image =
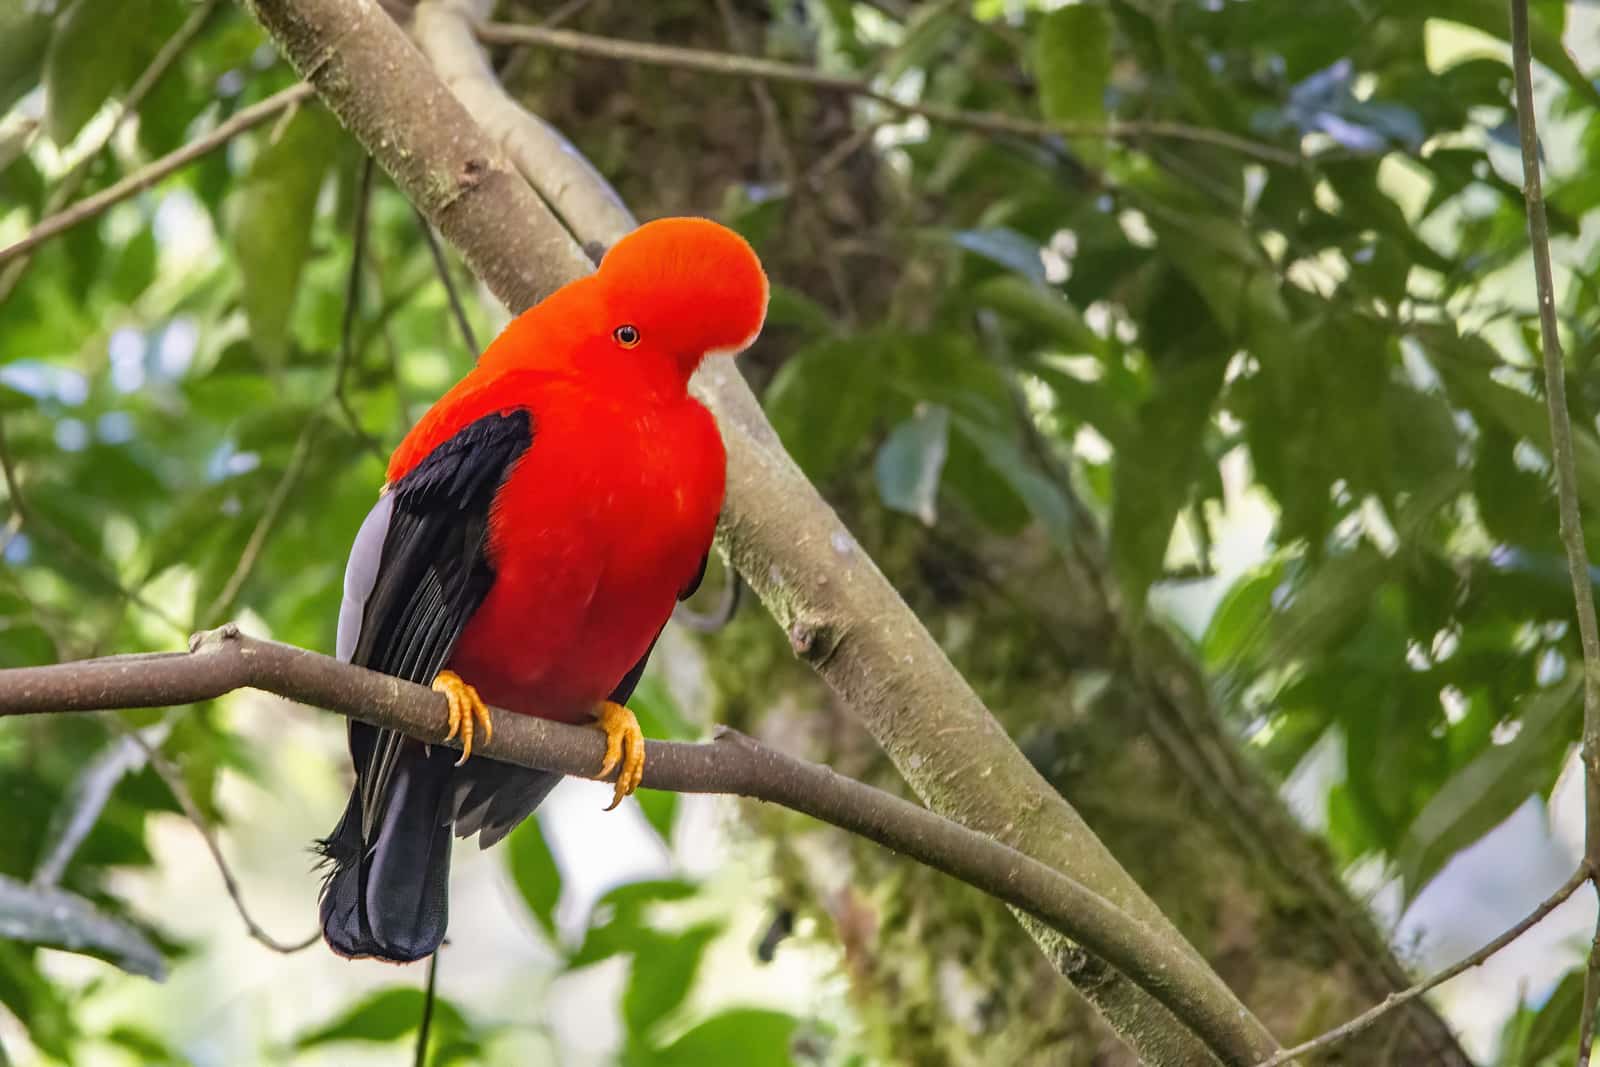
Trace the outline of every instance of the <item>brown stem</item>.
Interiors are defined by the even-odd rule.
[[[1381,1002],[1345,1023],[1310,1040],[1283,1051],[1260,1063],[1257,1067],[1281,1067],[1293,1058],[1331,1047],[1368,1028],[1393,1010],[1419,997],[1470,969],[1479,966],[1540,922],[1567,899],[1590,878],[1587,867],[1580,867],[1569,879],[1516,924],[1479,949],[1452,966],[1403,990],[1392,993]]]
[[[815,764],[780,753],[730,729],[710,743],[648,742],[643,787],[677,792],[731,794],[776,803],[867,838],[973,886],[1057,928],[1103,958],[1164,1003],[1193,1030],[1222,1050],[1236,1044],[1237,1018],[1208,994],[1206,965],[1081,884],[1010,847],[909,802]],[[189,652],[122,656],[0,671],[0,717],[184,704],[213,699],[243,687],[259,689],[401,732],[428,743],[459,747],[459,740],[448,740],[444,698],[430,689],[295,647],[242,635],[234,625],[195,635]],[[606,747],[603,735],[592,729],[494,710],[492,738],[475,746],[478,754],[517,765],[594,778]],[[168,764],[163,776],[190,817],[205,828],[191,797]],[[225,863],[218,864],[237,903],[239,894]],[[165,757],[143,745],[158,771]],[[220,859],[214,836],[206,834],[207,844]]]
[[[928,103],[904,101],[878,90],[869,83],[847,75],[835,75],[809,67],[741,55],[598,36],[565,29],[489,22],[478,26],[479,39],[489,43],[529,45],[598,58],[695,71],[699,73],[793,83],[870,99],[899,113],[923,116],[931,121],[992,134],[1004,134],[1034,139],[1067,136],[1101,136],[1131,142],[1145,137],[1208,143],[1275,164],[1298,166],[1304,162],[1298,154],[1222,131],[1161,120],[1120,120],[1102,123],[1043,121],[994,112],[977,112]]]
[[[1518,125],[1524,178],[1523,188],[1538,301],[1545,387],[1559,506],[1559,527],[1574,595],[1583,662],[1584,720],[1581,751],[1585,772],[1585,866],[1590,878],[1600,879],[1600,628],[1597,624],[1589,562],[1582,527],[1572,428],[1566,402],[1564,357],[1558,329],[1548,227],[1540,171],[1540,153],[1532,86],[1527,0],[1509,0]],[[1593,1043],[1596,1007],[1600,1000],[1600,929],[1598,925],[1587,961],[1582,999],[1578,1065],[1588,1064]]]
[[[242,890],[221,848],[215,832],[194,799],[179,769],[157,748],[135,730],[125,730],[125,736],[143,752],[154,770],[172,794],[187,818],[200,834],[222,879],[225,888],[250,936],[268,949],[283,954],[291,954],[308,948],[319,939],[321,933],[314,933],[299,941],[291,943],[279,941],[256,922],[245,903]]]
[[[112,206],[133,196],[195,160],[224,145],[233,138],[312,96],[311,86],[300,84],[285,89],[261,102],[238,112],[209,133],[130,174],[111,186],[79,201],[39,222],[27,235],[10,245],[0,249],[0,264],[17,259],[46,241],[96,216]]]

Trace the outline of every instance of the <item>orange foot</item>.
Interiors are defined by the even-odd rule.
[[[606,733],[607,746],[599,777],[603,779],[621,762],[621,769],[617,777],[613,802],[606,810],[611,811],[627,796],[633,793],[641,782],[645,758],[644,737],[634,714],[624,706],[606,700],[596,708],[596,725]]]
[[[462,766],[471,755],[476,727],[481,726],[485,743],[492,739],[492,723],[487,706],[474,688],[453,671],[443,670],[438,673],[431,685],[432,689],[445,695],[448,703],[448,719],[449,731],[445,740],[454,739],[459,732],[462,740],[462,754],[455,766]]]

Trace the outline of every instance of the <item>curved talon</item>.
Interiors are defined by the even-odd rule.
[[[447,698],[449,731],[446,736],[445,741],[453,739],[459,734],[462,740],[462,755],[455,765],[462,766],[471,755],[476,728],[481,725],[484,743],[492,739],[493,728],[488,708],[475,689],[452,671],[444,670],[439,672],[431,684],[432,689],[443,694]]]
[[[624,706],[608,701],[602,703],[596,711],[596,724],[606,735],[607,745],[599,776],[602,780],[621,764],[615,785],[614,800],[605,810],[610,811],[617,807],[624,798],[634,792],[642,781],[645,758],[644,737],[634,714]]]

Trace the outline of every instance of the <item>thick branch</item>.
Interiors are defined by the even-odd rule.
[[[993,839],[883,791],[764,746],[739,733],[727,730],[711,743],[648,742],[643,786],[680,792],[732,794],[776,803],[848,830],[951,875],[1069,934],[1148,991],[1216,1048],[1236,1045],[1237,1018],[1205,993],[1210,975],[1201,961],[1074,880]],[[176,705],[215,698],[241,688],[256,688],[399,731],[431,744],[448,744],[444,697],[431,689],[295,647],[247,637],[231,625],[195,636],[189,652],[117,657],[0,671],[0,716]],[[493,738],[475,746],[478,755],[533,768],[592,778],[604,755],[604,738],[596,730],[493,710]]]
[[[1193,951],[1057,792],[1030,765],[888,582],[789,458],[741,376],[727,361],[718,361],[697,379],[697,393],[717,414],[729,453],[728,489],[720,535],[722,549],[790,636],[791,643],[857,714],[928,806],[1066,873],[1143,924],[1197,967],[1213,1018],[1230,1020],[1227,1041],[1212,1047],[1228,1063],[1251,1064],[1277,1051],[1269,1034]],[[250,0],[257,16],[337,115],[460,251],[487,287],[516,312],[587,270],[589,261],[404,37],[372,4],[338,0]],[[1029,929],[1058,968],[1073,978],[1148,1063],[1189,1065],[1207,1061],[1209,1053],[1164,1008],[1040,925]],[[575,211],[567,219],[587,244],[608,246],[632,224],[625,211],[592,220]]]

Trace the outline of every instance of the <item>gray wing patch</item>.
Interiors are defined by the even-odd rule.
[[[376,584],[395,500],[394,495],[386,491],[380,497],[360,527],[349,554],[344,580],[344,589],[336,634],[336,657],[349,663],[358,646],[367,602]]]

